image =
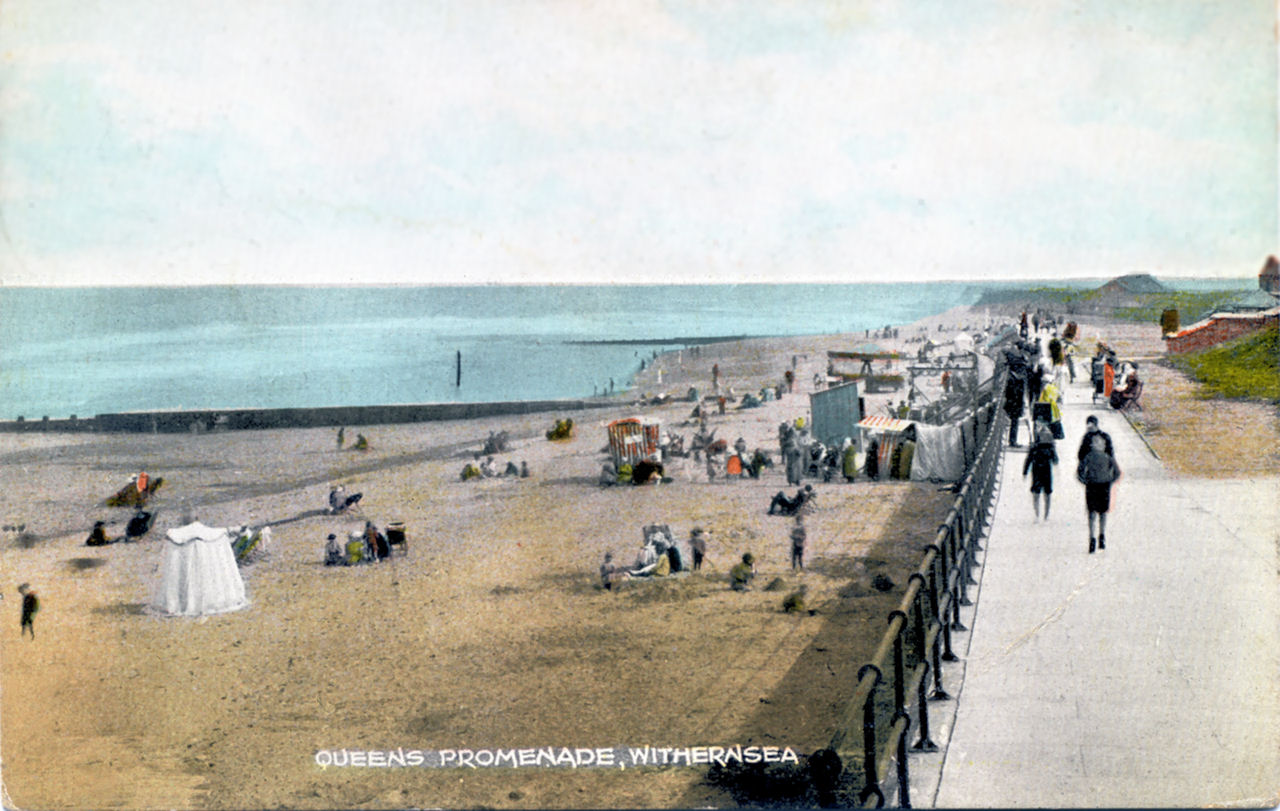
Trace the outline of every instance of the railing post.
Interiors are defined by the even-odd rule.
[[[871,795],[877,795],[879,802],[877,807],[882,807],[885,799],[880,787],[877,773],[875,703],[876,690],[882,680],[881,670],[873,664],[866,664],[858,672],[859,683],[868,671],[873,672],[875,676],[863,706],[863,755],[864,787],[859,795],[860,802],[864,804]]]
[[[934,676],[934,689],[929,698],[934,701],[941,701],[950,700],[951,696],[944,690],[942,679],[941,654],[941,641],[942,633],[935,637],[932,647],[932,668]],[[947,624],[944,620],[941,624],[944,630]]]
[[[899,616],[903,618],[902,629],[895,635],[893,649],[894,687],[894,704],[895,712],[905,711],[906,702],[905,685],[905,658],[902,635],[907,623],[907,616],[900,610],[895,609],[889,616],[889,621],[891,625],[894,618]]]
[[[925,668],[925,672],[919,683],[917,700],[920,729],[920,737],[913,748],[920,751],[936,751],[938,746],[929,738],[928,706],[926,682],[930,665],[925,644],[926,627],[921,599],[918,592],[914,604],[916,647],[916,661]],[[911,577],[923,577],[917,573]]]
[[[972,569],[976,565],[977,537],[973,526],[966,516],[962,530],[964,539],[966,565],[965,570],[965,580],[966,586],[977,585],[977,581],[973,576]]]
[[[909,714],[904,711],[898,711],[894,717],[894,723],[901,719],[906,723],[902,733],[898,738],[897,751],[897,766],[899,790],[899,807],[904,808],[911,808],[909,793],[909,773],[907,739],[911,721]]]

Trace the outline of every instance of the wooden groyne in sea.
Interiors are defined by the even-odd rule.
[[[354,426],[442,421],[548,412],[568,412],[622,406],[624,402],[617,398],[603,397],[579,399],[466,403],[444,403],[304,408],[249,409],[213,409],[127,412],[98,414],[89,418],[49,419],[0,421],[0,432],[105,432],[128,433],[196,433],[220,431]]]

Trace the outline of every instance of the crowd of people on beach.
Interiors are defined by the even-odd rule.
[[[1055,467],[1061,462],[1055,443],[1063,438],[1062,409],[1064,388],[1077,379],[1078,326],[1043,310],[1021,314],[1016,339],[1006,344],[997,357],[999,369],[1007,371],[1002,407],[1009,417],[1008,447],[1020,448],[1022,417],[1029,414],[1027,448],[1021,471],[1029,479],[1036,522],[1050,519]],[[793,519],[786,534],[791,570],[804,571],[809,530],[804,517],[815,508],[817,494],[812,483],[854,482],[874,464],[874,448],[861,455],[851,436],[830,447],[815,439],[804,416],[778,424],[777,453],[787,486],[796,488],[793,496],[780,489],[772,496],[766,513]],[[683,437],[668,431],[661,434],[659,452],[626,468],[605,464],[600,484],[649,484],[671,482],[666,465],[671,459],[705,458],[707,480],[736,477],[758,479],[774,464],[770,454],[739,436],[731,445],[708,428],[708,419],[725,415],[725,403],[737,400],[716,362],[710,371],[714,398],[700,398],[691,390],[696,406],[690,418],[698,428],[688,449]],[[612,551],[606,553],[599,572],[602,589],[613,590],[622,582],[649,580],[700,572],[709,557],[711,529],[694,526],[687,539],[679,542],[667,524],[653,524],[643,527],[641,548],[629,566],[616,563]],[[1106,529],[1112,488],[1121,475],[1110,436],[1099,429],[1097,417],[1090,416],[1077,453],[1077,480],[1084,485],[1089,527],[1089,553],[1106,549]],[[349,566],[386,560],[397,545],[407,549],[403,524],[391,521],[383,531],[368,519],[359,532],[328,533],[324,548],[325,566]],[[1113,349],[1099,341],[1088,368],[1095,398],[1118,410],[1140,407],[1141,382],[1136,363],[1120,360]],[[136,509],[120,537],[113,537],[103,520],[96,521],[85,542],[89,547],[136,541],[148,534],[159,512],[146,504],[163,480],[140,471],[107,502]],[[528,462],[499,464],[495,455],[509,451],[507,432],[491,432],[482,450],[489,453],[464,467],[460,479],[529,478]],[[728,585],[735,591],[748,590],[757,570],[753,552],[744,552],[728,572]],[[330,489],[326,514],[336,517],[358,509],[364,493],[350,493],[340,484]],[[778,384],[764,386],[752,407],[795,391],[797,357]],[[545,435],[550,442],[574,438],[573,420],[560,420]],[[30,621],[39,607],[32,590],[32,610],[23,612],[23,630],[35,633]],[[241,526],[238,543],[257,536],[252,528]],[[898,338],[898,329],[886,326],[875,337]],[[337,447],[345,447],[345,428],[337,431]],[[367,439],[359,435],[355,447],[367,449]],[[816,391],[825,382],[817,374],[812,384]]]

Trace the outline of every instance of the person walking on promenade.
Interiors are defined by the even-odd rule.
[[[30,630],[32,641],[35,637],[34,630],[34,617],[39,609],[39,601],[37,595],[30,587],[28,583],[23,583],[18,588],[19,593],[23,595],[21,608],[20,629],[20,637]]]
[[[1086,421],[1086,430],[1078,449],[1077,462],[1083,461],[1090,450],[1094,436],[1100,436],[1104,443],[1104,449],[1107,454],[1114,457],[1114,450],[1112,440],[1109,434],[1100,430],[1097,417],[1090,415]]]
[[[1008,350],[1005,355],[1008,372],[1005,385],[1003,408],[1009,418],[1010,423],[1008,444],[1012,447],[1019,447],[1018,438],[1019,425],[1025,406],[1026,393],[1025,372],[1025,365],[1021,356],[1017,350]]]
[[[1042,423],[1037,423],[1034,441],[1026,456],[1023,469],[1024,479],[1030,472],[1031,476],[1030,490],[1033,498],[1033,505],[1037,522],[1040,518],[1040,494],[1044,494],[1044,520],[1048,522],[1052,490],[1052,466],[1059,462],[1051,431]]]
[[[1103,433],[1099,431],[1089,438],[1090,448],[1078,465],[1077,477],[1084,485],[1090,537],[1088,550],[1091,555],[1096,549],[1102,550],[1106,548],[1106,521],[1110,505],[1112,484],[1120,478],[1121,472],[1112,454],[1107,452],[1107,444]],[[1097,532],[1095,537],[1095,522],[1097,526]]]
[[[795,525],[790,533],[791,543],[791,565],[793,570],[804,568],[803,561],[804,551],[807,534],[804,524],[803,509],[795,514]]]

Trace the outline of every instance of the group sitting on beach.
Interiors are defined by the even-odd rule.
[[[478,465],[471,463],[465,465],[460,475],[460,480],[465,481],[478,478],[501,478],[505,477],[518,478],[528,478],[530,474],[527,462],[522,461],[519,467],[512,461],[508,461],[505,467],[501,471],[495,457],[489,456]]]
[[[329,534],[326,541],[324,562],[326,566],[347,566],[368,563],[375,563],[390,556],[391,544],[397,540],[392,537],[395,527],[401,530],[399,543],[403,543],[403,527],[399,524],[390,524],[386,533],[379,531],[372,521],[367,521],[363,530],[350,533],[346,542],[341,542],[335,534]]]
[[[634,578],[664,577],[686,570],[684,557],[668,525],[651,524],[642,529],[642,545],[634,564],[628,568],[613,563],[613,552],[606,552],[600,571],[602,587],[610,590],[617,582]],[[695,530],[690,542],[695,558],[695,568],[700,566],[706,547],[706,535],[700,528]]]

